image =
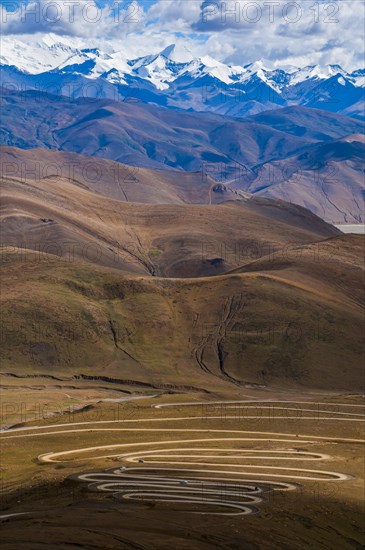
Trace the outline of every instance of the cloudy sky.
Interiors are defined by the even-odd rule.
[[[17,0],[1,0],[2,33],[31,43],[48,33],[52,33],[75,45],[120,50],[129,58],[156,52],[175,42],[182,61],[186,57],[208,55],[227,63],[242,65],[261,59],[277,66],[338,63],[345,69],[364,67],[364,0],[298,0],[294,2],[278,0],[121,0],[40,0],[21,3]]]

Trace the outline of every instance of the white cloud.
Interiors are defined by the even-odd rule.
[[[321,0],[313,3],[306,0],[289,1],[281,0],[159,0],[146,10],[135,0],[119,1],[119,12],[110,5],[99,9],[93,0],[33,0],[13,14],[8,13],[1,7],[3,32],[8,35],[54,33],[62,37],[71,36],[82,41],[83,46],[121,49],[129,58],[154,53],[175,42],[183,58],[183,52],[191,52],[194,56],[210,55],[221,61],[243,65],[262,58],[268,59],[277,65],[293,64],[298,65],[338,63],[346,69],[351,69],[364,66],[363,48],[364,40],[364,5],[363,1],[349,0],[345,2]]]
[[[32,0],[31,2],[21,5],[15,12],[7,12],[3,6],[1,11],[2,23],[2,30],[5,35],[47,33],[51,32],[55,34],[80,37],[92,39],[97,38],[103,41],[106,37],[126,35],[138,28],[142,33],[145,23],[145,12],[137,0],[132,0],[126,3],[118,3],[102,8],[93,0]]]
[[[322,2],[312,3],[305,0],[298,0],[294,2],[281,2],[277,1],[267,2],[217,2],[202,2],[203,17],[193,25],[195,29],[208,35],[207,48],[210,55],[218,57],[228,51],[225,61],[242,64],[263,58],[269,59],[278,65],[295,64],[301,65],[338,63],[349,69],[364,65],[363,49],[364,39],[364,4],[358,1],[336,2]],[[313,9],[317,3],[318,9]],[[247,8],[250,3],[251,11]]]
[[[147,12],[148,21],[156,21],[158,28],[169,31],[190,33],[192,23],[200,18],[200,10],[201,0],[158,0]]]

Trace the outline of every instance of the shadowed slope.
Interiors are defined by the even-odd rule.
[[[261,163],[283,158],[296,153],[304,147],[319,141],[327,141],[363,131],[363,123],[351,118],[323,111],[301,107],[290,107],[241,120],[208,113],[195,113],[173,110],[137,102],[119,102],[108,100],[84,99],[71,100],[64,97],[28,91],[20,94],[2,91],[2,122],[0,135],[2,144],[24,148],[42,147],[111,159],[129,164],[153,168],[171,168],[194,171],[201,170],[202,165],[214,171],[218,165],[225,167],[230,166],[234,171],[245,170]],[[222,168],[218,168],[218,177]]]
[[[364,170],[365,144],[363,135],[351,135],[344,138],[330,142],[318,144],[310,147],[305,151],[280,161],[272,162],[257,167],[255,175],[251,174],[249,178],[243,178],[231,183],[232,189],[240,189],[255,195],[285,200],[308,208],[313,212],[333,224],[350,223],[364,223],[364,207],[365,187]]]

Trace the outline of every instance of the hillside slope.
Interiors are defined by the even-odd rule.
[[[44,374],[58,378],[91,377],[144,387],[199,388],[214,392],[224,388],[256,385],[280,389],[301,388],[329,391],[359,391],[363,384],[362,364],[363,318],[360,296],[363,279],[363,237],[341,236],[305,248],[305,258],[300,260],[279,254],[246,268],[240,273],[211,278],[189,279],[169,279],[137,277],[57,258],[41,259],[32,252],[4,251],[5,272],[2,279],[1,362],[3,371],[21,376]]]
[[[298,204],[309,209],[317,215],[331,223],[336,224],[351,223],[356,224],[364,222],[365,179],[364,175],[365,141],[363,135],[358,134],[348,136],[334,141],[316,144],[297,154],[282,160],[262,164],[252,171],[249,178],[243,178],[230,182],[229,188],[248,192],[254,195],[279,199]]]
[[[198,388],[209,391],[251,385],[266,387],[357,391],[362,384],[361,359],[362,325],[363,237],[341,236],[336,229],[301,207],[260,197],[216,205],[179,204],[145,204],[116,200],[110,179],[90,190],[83,182],[65,177],[25,178],[15,174],[2,177],[2,264],[1,366],[3,371],[21,376],[45,375],[56,378],[91,377],[143,387],[179,389]],[[146,174],[144,193],[157,200],[158,192]],[[174,186],[167,181],[165,189],[175,201]]]
[[[303,107],[292,107],[274,111],[272,116],[264,114],[240,120],[210,113],[199,113],[174,110],[138,102],[119,102],[110,100],[82,99],[74,100],[33,91],[21,93],[11,93],[3,90],[0,144],[25,148],[48,148],[110,159],[136,166],[193,171],[205,170],[216,179],[225,178],[224,169],[229,167],[231,172],[248,170],[259,163],[285,158],[299,151],[310,144],[339,138],[349,134],[363,133],[363,125],[359,121],[340,115]]]
[[[63,180],[67,180],[79,187],[113,199],[150,204],[213,204],[248,197],[248,194],[240,190],[236,191],[217,184],[208,174],[202,171],[196,172],[183,172],[175,170],[155,170],[133,166],[96,157],[89,157],[69,152],[46,149],[24,149],[2,146],[0,150],[1,160],[0,168],[2,178],[16,178],[22,181],[30,183],[47,179],[61,185]]]
[[[40,255],[66,257],[71,261],[77,259],[134,273],[176,277],[216,275],[279,249],[320,240],[338,234],[336,229],[302,208],[276,201],[266,199],[231,201],[218,205],[185,204],[177,195],[194,198],[198,194],[194,175],[184,175],[176,186],[174,177],[168,182],[169,172],[160,186],[160,174],[142,170],[138,175],[141,182],[132,182],[124,194],[137,197],[143,192],[146,203],[150,200],[153,204],[129,202],[110,197],[120,194],[120,186],[108,177],[110,171],[106,173],[105,180],[94,183],[60,174],[55,177],[55,163],[38,165],[34,160],[43,158],[40,151],[30,152],[20,158],[32,157],[22,163],[13,162],[2,182],[1,242],[5,246],[11,246],[34,250]],[[22,170],[24,166],[31,172],[38,166],[47,167],[51,174],[40,177],[23,177]],[[92,163],[97,172],[111,167],[106,162],[93,159]],[[202,196],[215,195],[206,182]],[[46,153],[46,160],[59,160],[59,154]],[[165,203],[166,197],[178,204],[154,204],[158,201]],[[7,149],[6,153],[16,159],[14,150]],[[75,161],[75,156],[67,156],[61,159]],[[134,190],[140,185],[144,187],[140,193]]]

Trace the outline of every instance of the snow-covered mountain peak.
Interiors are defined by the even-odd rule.
[[[173,56],[174,52],[176,55],[176,45],[174,44],[172,44],[168,46],[162,51],[161,51],[159,55],[165,57],[165,58],[175,60],[173,59],[174,55]]]
[[[0,57],[0,65],[2,84],[20,85],[26,89],[47,87],[49,83],[62,93],[67,93],[70,80],[77,83],[74,89],[82,96],[85,80],[97,80],[95,88],[102,97],[123,97],[129,93],[126,89],[130,87],[145,100],[195,110],[215,109],[233,116],[246,116],[251,112],[255,113],[277,105],[318,105],[325,109],[333,83],[338,85],[347,97],[340,100],[341,107],[355,105],[352,115],[362,112],[361,104],[362,92],[365,85],[365,70],[361,69],[348,73],[337,64],[325,66],[311,65],[304,67],[287,66],[280,67],[263,58],[247,65],[232,65],[219,61],[210,55],[195,56],[185,47],[180,44],[170,44],[155,53],[132,59],[124,54],[124,50],[116,49],[110,41],[102,47],[98,44],[91,44],[79,38],[63,37],[50,33],[27,40],[3,36]],[[209,86],[209,91],[205,88],[201,91],[201,86]]]
[[[80,51],[76,48],[62,42],[47,41],[47,36],[41,40],[32,44],[26,44],[22,41],[5,36],[0,40],[2,41],[1,48],[0,63],[4,65],[11,65],[17,67],[19,70],[29,74],[38,74],[55,69],[73,55],[77,55]]]
[[[3,65],[11,65],[26,73],[37,74],[59,68],[63,69],[69,65],[73,66],[91,59],[104,60],[108,70],[115,69],[119,72],[136,73],[139,77],[148,79],[158,88],[165,88],[169,83],[187,73],[192,77],[200,78],[205,75],[209,75],[227,84],[239,80],[242,84],[254,76],[270,85],[280,86],[288,79],[283,78],[283,74],[290,75],[290,83],[294,84],[311,79],[323,79],[339,74],[345,78],[349,75],[340,66],[335,64],[324,67],[314,65],[301,68],[292,67],[274,68],[269,61],[261,59],[245,66],[229,65],[221,62],[208,55],[194,58],[190,52],[174,44],[170,44],[158,53],[129,60],[119,51],[112,50],[104,51],[100,47],[90,48],[68,37],[61,37],[52,33],[48,33],[36,40],[31,41],[27,44],[14,38],[3,37],[0,61]],[[353,74],[353,78],[363,77],[363,74]]]

